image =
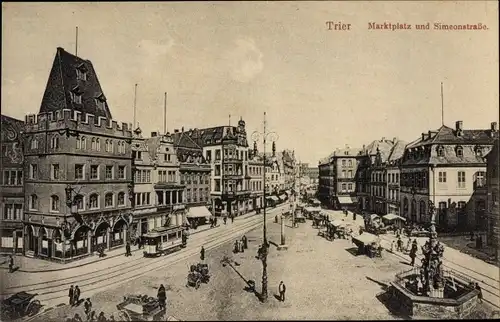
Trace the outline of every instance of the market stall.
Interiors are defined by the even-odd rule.
[[[365,232],[357,236],[352,237],[352,241],[358,248],[358,255],[366,255],[370,257],[381,257],[382,248],[380,244],[380,239],[375,235]]]

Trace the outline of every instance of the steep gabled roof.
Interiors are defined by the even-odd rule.
[[[393,147],[387,160],[389,162],[397,161],[398,159],[402,158],[404,154],[405,148],[407,144],[405,141],[399,140],[393,145]]]
[[[95,115],[97,117],[101,116],[110,119],[112,118],[107,102],[92,63],[89,61],[73,55],[67,52],[62,48],[58,47],[49,76],[44,94],[42,100],[39,113],[44,113],[64,109],[74,110]],[[81,94],[82,98],[81,104],[74,103],[71,99],[71,92]],[[77,80],[77,69],[86,74],[86,80]],[[104,101],[103,107],[98,103],[98,99]]]
[[[185,132],[180,132],[172,134],[172,136],[174,143],[174,147],[178,148],[179,147],[191,149],[202,150],[202,148]]]

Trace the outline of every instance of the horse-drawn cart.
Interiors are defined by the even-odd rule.
[[[157,298],[152,297],[137,295],[128,295],[130,296],[125,296],[123,302],[117,305],[118,313],[118,321],[163,321],[167,320],[166,312],[166,308],[162,308]]]
[[[19,292],[2,301],[0,309],[1,316],[1,320],[5,321],[9,320],[13,320],[19,318],[27,316],[32,316],[38,313],[41,307],[41,303],[33,298],[38,294],[32,294],[24,292]]]

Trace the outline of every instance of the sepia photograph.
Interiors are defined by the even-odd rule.
[[[0,209],[0,320],[22,322],[147,321],[500,319],[499,106],[499,6],[497,1],[351,1],[222,1],[2,2]]]

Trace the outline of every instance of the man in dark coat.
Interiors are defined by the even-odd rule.
[[[74,288],[72,284],[69,289],[68,298],[69,296],[69,304],[72,305],[73,305],[74,301]]]
[[[205,257],[205,250],[203,246],[202,245],[200,253],[200,257],[201,261],[204,261]]]
[[[416,254],[418,249],[418,245],[416,239],[414,239],[414,240],[411,247],[410,254],[409,253],[411,260],[411,265],[414,266],[415,262]]]
[[[9,271],[10,273],[14,272],[14,260],[12,255],[9,255]]]
[[[127,242],[126,245],[126,252],[125,256],[127,256],[127,257],[132,255],[131,252],[131,247],[130,242]]]
[[[160,307],[160,309],[162,309],[166,308],[166,292],[165,288],[162,283],[159,288],[158,293],[157,295]]]
[[[78,286],[79,285],[75,286],[74,295],[74,300],[73,305],[78,306],[79,302],[79,300],[81,292]]]
[[[284,302],[285,301],[285,297],[286,287],[282,280],[279,285],[279,295],[280,301]]]
[[[242,237],[243,245],[244,249],[248,249],[248,243],[247,238],[245,235]]]
[[[475,285],[475,289],[478,290],[479,293],[478,296],[479,301],[481,302],[483,301],[483,297],[482,290],[478,283],[476,281]]]
[[[90,315],[92,307],[92,302],[91,304],[90,298],[87,298],[85,302],[84,303],[84,311],[87,317],[87,320],[90,320]]]

